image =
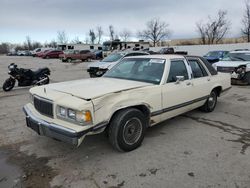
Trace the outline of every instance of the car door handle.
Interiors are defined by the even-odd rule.
[[[207,81],[210,81],[212,79],[208,78]]]
[[[186,85],[189,86],[193,84],[191,82],[187,82]]]

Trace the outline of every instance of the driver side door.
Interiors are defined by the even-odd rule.
[[[165,84],[162,85],[162,110],[161,119],[164,120],[168,119],[177,115],[181,114],[190,110],[191,108],[189,104],[192,99],[193,89],[192,85],[191,74],[189,70],[189,66],[185,59],[172,59],[170,63],[169,72],[168,77]],[[178,81],[177,77],[181,77],[184,79]]]

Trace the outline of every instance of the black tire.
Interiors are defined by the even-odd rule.
[[[141,144],[144,138],[147,125],[147,123],[146,119],[147,119],[142,112],[136,109],[132,108],[128,108],[120,111],[115,114],[110,123],[108,130],[109,141],[115,150],[122,151],[126,152],[131,151],[139,147]]]
[[[217,103],[217,98],[218,94],[216,90],[213,90],[210,94],[206,102],[200,109],[204,112],[210,112],[214,111],[215,108]]]
[[[243,81],[247,83],[249,86],[250,84],[250,72],[246,72],[243,78]]]
[[[98,77],[93,73],[89,73],[90,77],[91,78],[93,78]]]
[[[67,62],[70,63],[72,62],[72,59],[71,58],[67,58]]]
[[[3,88],[4,91],[7,92],[11,90],[12,90],[15,85],[15,80],[11,78],[8,78],[4,83],[2,88]]]

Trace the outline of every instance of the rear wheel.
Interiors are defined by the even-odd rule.
[[[147,124],[146,119],[147,119],[142,112],[138,110],[133,108],[128,108],[130,109],[125,109],[118,112],[112,119],[110,125],[108,129],[109,140],[114,149],[118,150],[119,151],[124,151],[126,152],[131,151],[139,147],[141,144],[144,138]]]
[[[215,108],[217,103],[217,99],[218,93],[217,94],[216,90],[213,90],[210,94],[206,102],[200,109],[205,112],[212,112]]]
[[[15,79],[12,78],[8,78],[4,83],[2,89],[3,87],[3,90],[7,92],[8,91],[12,90],[15,85]]]

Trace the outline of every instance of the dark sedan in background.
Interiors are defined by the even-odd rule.
[[[206,58],[208,62],[212,63],[212,64],[217,62],[227,55],[229,52],[230,51],[211,51],[209,52],[205,55],[204,56],[205,60]]]

